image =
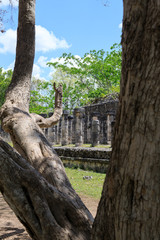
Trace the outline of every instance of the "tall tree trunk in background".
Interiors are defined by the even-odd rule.
[[[98,211],[93,227],[93,232],[92,239],[97,240],[160,240],[160,0],[145,0],[141,1],[129,0],[124,0],[123,33],[122,39],[123,55],[121,87],[119,112],[117,117],[116,126],[111,163],[107,173],[102,196],[99,206]]]
[[[0,115],[3,129],[10,134],[14,147],[22,156],[18,155],[15,151],[11,152],[11,149],[0,138],[0,152],[1,156],[0,163],[0,190],[6,200],[17,216],[24,225],[32,238],[37,240],[62,239],[76,240],[81,239],[86,240],[90,239],[90,235],[93,217],[73,189],[67,177],[62,163],[54,150],[45,137],[40,128],[51,126],[55,124],[59,119],[62,113],[62,88],[60,85],[57,89],[54,84],[55,94],[55,105],[54,114],[48,120],[34,114],[29,114],[29,106],[30,86],[35,48],[35,0],[19,0],[19,13],[17,38],[16,61],[12,80],[6,95],[6,100],[0,111]],[[24,161],[27,160],[36,170],[36,172]]]

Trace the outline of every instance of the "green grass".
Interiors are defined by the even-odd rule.
[[[96,199],[100,199],[104,181],[105,177],[105,174],[98,173],[91,171],[87,171],[79,169],[76,169],[66,168],[65,167],[66,173],[73,187],[78,194],[80,194],[92,197]],[[84,176],[92,176],[92,179],[88,180],[87,179],[83,179]],[[8,143],[12,146],[13,146],[11,142]]]
[[[12,147],[13,147],[13,143],[12,142],[8,142],[8,144]]]
[[[96,199],[100,199],[104,181],[105,177],[105,174],[98,173],[90,171],[86,171],[79,169],[75,169],[65,168],[66,172],[67,175],[73,187],[78,194],[80,194],[92,197]],[[82,178],[85,176],[92,176],[92,179],[88,180]]]
[[[111,148],[111,146],[109,145],[98,145],[94,147],[98,148]],[[86,148],[84,147],[89,148],[95,148],[90,146],[92,145],[90,144],[84,144],[80,147],[82,147]],[[68,144],[70,145],[66,145],[63,147],[75,147],[75,144]],[[59,147],[63,146],[59,144],[57,145],[52,145],[55,147]]]

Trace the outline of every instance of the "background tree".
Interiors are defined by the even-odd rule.
[[[53,82],[48,82],[44,80],[37,79],[33,77],[31,83],[31,87],[29,108],[31,113],[35,113],[39,114],[43,113],[48,114],[49,112],[53,112],[54,100]],[[11,81],[13,72],[11,69],[7,71],[4,71],[3,68],[0,68],[0,94],[1,92],[0,99],[0,107],[2,106],[5,100],[5,94],[8,87]]]
[[[86,53],[81,59],[79,56],[75,56],[69,53],[69,54],[64,53],[59,59],[61,61],[53,63],[48,63],[49,66],[52,66],[57,69],[61,69],[68,77],[68,78],[72,76],[76,79],[75,84],[75,89],[78,89],[77,94],[78,98],[78,92],[82,93],[80,100],[80,105],[83,105],[91,101],[96,98],[103,97],[107,94],[113,92],[119,92],[119,88],[121,71],[121,45],[115,44],[111,47],[110,52],[102,50],[97,51],[92,49],[89,53]],[[59,62],[64,62],[63,65]]]
[[[4,71],[1,67],[0,69],[0,94],[1,92],[0,97],[0,107],[2,106],[5,100],[5,94],[8,87],[11,81],[12,75],[12,70]]]
[[[61,83],[63,87],[63,108],[72,112],[75,107],[83,106],[104,97],[109,93],[119,92],[120,73],[121,63],[121,47],[115,43],[111,48],[111,52],[106,54],[104,50],[97,51],[93,50],[88,53],[81,59],[74,56],[68,55],[64,58],[63,56],[64,64],[54,63],[56,70],[52,75],[52,79],[48,81],[41,79],[37,79],[33,76],[31,83],[31,91],[30,98],[29,109],[31,113],[41,114],[42,113],[47,114],[53,111],[54,99],[53,82],[56,82],[57,84]],[[10,82],[12,77],[12,70],[4,71],[1,67],[0,72],[0,92],[1,90],[0,107],[4,102],[5,93]]]
[[[30,98],[29,109],[31,113],[35,113],[39,114],[43,113],[48,114],[49,112],[53,112],[54,100],[54,94],[53,87],[53,83],[50,82],[45,80],[39,79],[35,79],[37,78],[33,77],[31,83],[31,93]]]
[[[57,68],[57,70],[53,73],[52,77],[51,82],[61,83],[63,87],[63,108],[72,112],[75,107],[79,107],[84,105],[87,102],[88,98],[88,89],[81,86],[80,85],[77,78],[79,78],[78,77],[71,74],[62,70],[61,68]]]

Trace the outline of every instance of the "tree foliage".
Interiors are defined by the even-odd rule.
[[[54,66],[56,70],[53,74],[51,80],[47,81],[40,79],[32,78],[30,100],[30,112],[39,114],[42,113],[48,113],[52,111],[54,103],[54,94],[52,86],[54,82],[62,84],[63,88],[63,109],[72,111],[75,107],[79,107],[92,102],[93,101],[98,98],[104,97],[109,93],[115,92],[119,92],[119,86],[121,70],[121,46],[115,43],[111,48],[111,52],[106,52],[103,50],[98,50],[100,51],[93,50],[85,54],[82,58],[68,54],[64,53],[60,59],[63,59],[64,63],[60,64],[59,62],[53,63],[49,63],[48,62],[49,66]],[[5,92],[11,80],[12,74],[12,70],[4,71],[0,67],[0,89],[1,93],[0,102],[0,107],[4,102]]]
[[[72,111],[76,107],[80,107],[93,101],[98,98],[104,97],[109,93],[115,92],[119,92],[119,86],[121,70],[121,46],[115,43],[111,48],[111,52],[106,52],[103,50],[98,50],[100,51],[93,50],[85,54],[82,58],[68,54],[64,53],[60,59],[64,61],[63,65],[58,62],[54,63],[48,63],[49,66],[54,66],[56,70],[53,74],[51,80],[47,81],[40,79],[32,78],[30,100],[30,112],[37,113],[37,114],[44,113],[48,113],[52,111],[54,103],[54,94],[52,86],[54,82],[58,83],[62,83],[63,87],[63,108]],[[1,93],[0,102],[0,107],[4,102],[5,92],[11,80],[12,74],[12,70],[4,71],[0,67],[0,89]]]
[[[54,99],[53,88],[51,82],[45,81],[46,80],[37,79],[33,77],[32,79],[31,86],[30,104],[29,106],[30,112],[39,114],[44,113],[48,113],[52,111],[53,111]]]
[[[51,85],[51,82],[49,82],[39,79],[37,79],[33,77],[31,85],[30,104],[30,112],[39,114],[42,113],[48,113],[51,111],[53,111],[54,98],[53,89]],[[11,81],[12,76],[13,72],[11,69],[6,71],[3,70],[3,68],[0,68],[0,107],[2,106],[5,100],[5,94],[8,87]]]
[[[87,103],[92,101],[93,99],[103,97],[109,93],[114,92],[119,92],[119,88],[121,71],[121,45],[115,44],[111,47],[110,52],[102,50],[92,50],[88,53],[84,54],[82,58],[75,56],[70,53],[68,54],[64,53],[59,59],[59,62],[49,62],[48,65],[55,68],[59,71],[61,70],[63,74],[63,79],[70,78],[74,79],[74,89],[73,93],[79,100],[79,104],[80,106]]]
[[[10,70],[4,71],[3,68],[0,68],[0,107],[2,106],[5,100],[5,94],[8,87],[11,81],[12,75],[12,70]]]
[[[63,108],[66,110],[72,110],[76,107],[82,106],[84,104],[83,99],[87,99],[87,93],[88,93],[87,89],[83,89],[78,83],[77,77],[64,71],[60,68],[59,68],[53,73],[52,77],[51,82],[56,82],[57,84],[61,83],[63,87]],[[82,93],[83,91],[83,95]],[[86,95],[85,93],[86,91]]]

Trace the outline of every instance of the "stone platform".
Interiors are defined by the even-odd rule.
[[[54,147],[55,150],[63,162],[64,166],[68,167],[79,168],[87,170],[91,170],[102,173],[105,173],[110,159],[111,153],[111,149],[103,148],[96,148],[68,147]]]

